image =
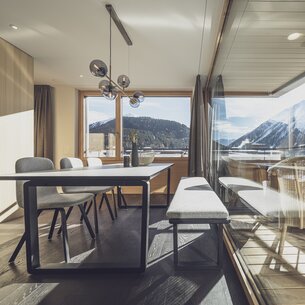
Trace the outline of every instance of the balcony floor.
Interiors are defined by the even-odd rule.
[[[143,304],[169,305],[190,304],[216,304],[220,305],[233,304],[248,304],[244,293],[226,252],[223,271],[174,271],[172,257],[172,234],[171,227],[165,219],[165,209],[156,208],[151,210],[150,219],[149,257],[150,264],[145,274],[109,274],[50,276],[29,276],[26,271],[25,260],[25,248],[21,251],[14,265],[8,265],[7,261],[20,237],[23,232],[23,218],[0,224],[0,260],[1,264],[0,291],[0,304],[62,304],[66,305],[93,304],[121,305],[126,304],[134,305]],[[75,209],[72,213],[68,223],[69,240],[72,260],[91,262],[95,261],[104,262],[138,262],[139,247],[140,209],[131,208],[119,210],[119,218],[113,222],[104,206],[100,212],[99,223],[100,233],[94,244],[91,240],[87,231],[79,222],[79,211]],[[213,238],[214,234],[207,225],[200,227],[190,226],[182,228],[183,232],[179,236],[181,245],[188,244],[180,250],[181,259],[188,260],[207,258],[214,258],[215,250]],[[63,260],[62,242],[61,237],[54,236],[52,241],[47,241],[47,235],[52,216],[52,212],[44,212],[40,218],[40,248],[42,264],[48,262],[59,262]],[[125,197],[129,203],[135,203],[139,201],[139,196],[130,195]],[[157,195],[152,196],[152,202],[165,202],[163,196]],[[196,229],[204,229],[203,233],[198,231],[190,232],[189,228]]]

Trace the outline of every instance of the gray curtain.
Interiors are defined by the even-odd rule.
[[[52,122],[52,87],[45,85],[35,85],[34,88],[34,140],[35,144],[34,149],[34,155],[38,157],[45,157],[53,160],[53,145]]]
[[[211,92],[210,101],[211,108],[209,121],[210,125],[210,160],[209,181],[214,190],[219,194],[219,187],[218,178],[225,175],[224,163],[222,160],[222,151],[224,148],[220,143],[219,123],[226,120],[226,110],[224,94],[224,89],[222,77],[221,75],[217,76]]]
[[[203,91],[201,79],[200,75],[197,75],[195,87],[192,99],[191,114],[190,134],[189,149],[189,161],[188,172],[189,176],[195,176],[206,177],[207,173],[207,142],[207,131],[206,118],[207,118],[205,106],[205,97]]]

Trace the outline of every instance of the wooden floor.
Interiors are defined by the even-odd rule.
[[[298,305],[305,304],[305,237],[304,230],[289,227],[282,249],[279,249],[281,234],[278,223],[274,222],[268,222],[264,219],[256,216],[248,210],[242,214],[233,215],[231,211],[231,223],[228,227],[231,236],[240,253],[242,258],[246,265],[250,274],[254,280],[266,304],[271,305]]]
[[[248,304],[232,265],[225,252],[224,271],[174,271],[172,253],[172,228],[165,219],[165,209],[155,208],[150,212],[149,266],[146,272],[142,274],[111,274],[48,276],[30,276],[26,273],[24,248],[20,253],[14,265],[8,265],[7,261],[23,231],[23,218],[0,224],[0,259],[1,265],[0,276],[0,305],[25,304],[88,305],[92,304],[123,305],[154,304],[158,305],[201,304],[219,305],[234,304]],[[118,219],[112,222],[107,210],[103,208],[100,212],[100,233],[95,242],[91,240],[86,228],[79,223],[79,212],[76,210],[72,212],[68,230],[71,253],[75,262],[88,262],[99,261],[111,263],[126,262],[138,263],[139,254],[140,220],[141,210],[136,208],[120,209]],[[211,259],[215,258],[215,236],[208,226],[196,226],[184,227],[179,237],[180,251],[181,258],[186,260]],[[52,212],[44,212],[40,218],[40,247],[42,263],[51,262],[59,262],[63,260],[62,241],[60,236],[54,236],[52,241],[47,241],[47,235],[52,216]],[[130,203],[135,203],[139,201],[138,197],[129,195],[126,200]],[[151,203],[165,201],[161,196],[154,196]],[[190,228],[196,231],[190,232]]]

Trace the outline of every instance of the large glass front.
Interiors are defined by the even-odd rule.
[[[91,96],[85,98],[84,106],[85,108],[85,124],[84,143],[85,141],[84,149],[85,147],[84,155],[87,157],[115,157],[116,140],[115,131],[116,122],[115,109],[115,102],[107,100],[107,99],[101,96]]]
[[[157,157],[187,157],[188,153],[190,122],[190,97],[164,97],[166,96],[151,97],[147,96],[142,104],[137,108],[130,107],[128,98],[122,98],[123,110],[123,151],[129,153],[131,148],[130,133],[134,131],[138,134],[138,145],[141,150],[153,150]]]
[[[304,213],[305,201],[305,84],[279,97],[228,97],[212,99],[211,127],[211,177],[215,178],[215,189],[219,194],[230,212],[231,222],[226,228],[230,238],[236,249],[236,254],[256,291],[260,291],[256,296],[267,304],[304,304],[305,292],[304,286],[305,254],[304,242],[305,238],[305,217]]]

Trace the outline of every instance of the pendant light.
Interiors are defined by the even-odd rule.
[[[118,77],[117,82],[113,81],[112,76],[112,18],[129,47],[132,43],[126,31],[116,13],[111,5],[107,4],[106,8],[109,13],[110,17],[110,33],[109,37],[110,39],[109,44],[110,48],[109,65],[109,71],[106,64],[102,60],[96,59],[91,61],[89,68],[92,74],[97,77],[106,78],[100,81],[98,87],[101,92],[102,96],[109,100],[115,100],[119,92],[124,96],[129,98],[129,103],[131,107],[136,108],[144,101],[144,95],[142,91],[137,91],[130,97],[125,93],[125,89],[130,85],[130,80],[127,75],[123,74]]]

